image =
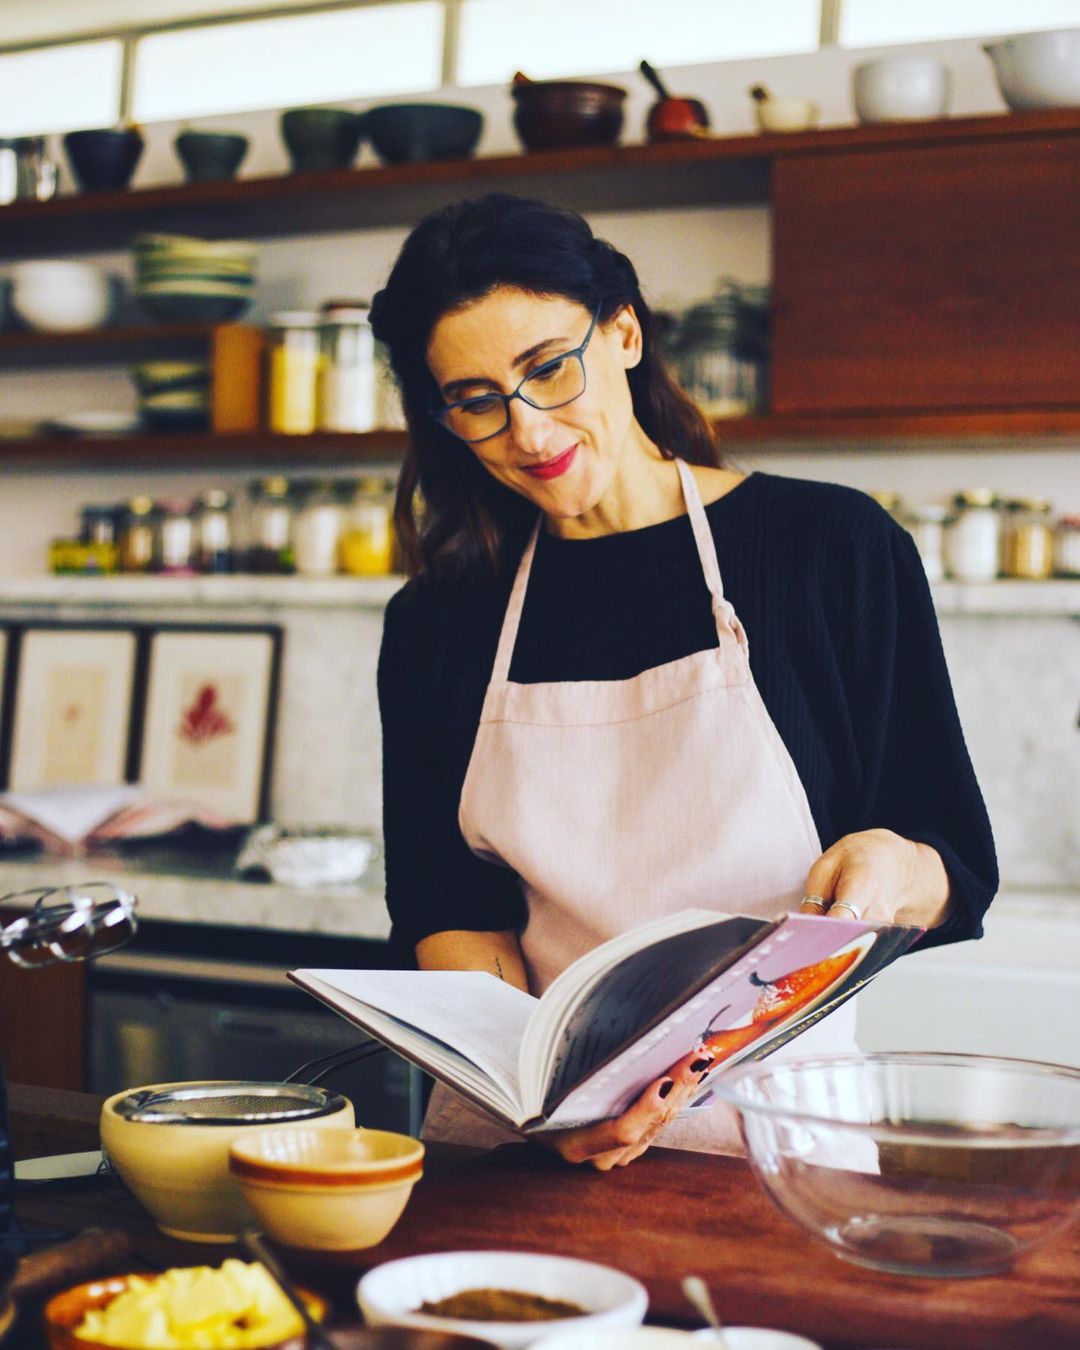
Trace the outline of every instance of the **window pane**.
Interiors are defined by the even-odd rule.
[[[0,55],[0,134],[7,136],[112,126],[119,120],[122,44],[112,40],[74,44],[32,51]]]
[[[721,3],[716,0],[620,0],[546,0],[541,4],[524,5],[511,0],[463,0],[457,78],[461,85],[498,84],[509,80],[517,68],[534,78],[551,78],[636,69],[643,56],[660,68],[780,54],[810,52],[818,49],[820,0],[761,0]]]
[[[304,16],[231,23],[218,26],[149,35],[138,42],[135,61],[133,116],[140,121],[179,119],[207,114],[313,103],[439,88],[441,79],[444,6],[440,0],[417,0],[413,3],[378,5]]]
[[[1079,0],[1026,0],[1021,4],[1014,0],[907,0],[902,4],[885,4],[880,0],[842,0],[839,42],[844,47],[861,47],[978,36],[992,36],[1059,27],[1075,27],[1080,20]]]

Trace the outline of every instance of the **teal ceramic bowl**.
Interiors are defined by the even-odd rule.
[[[239,134],[193,130],[184,130],[174,139],[174,148],[184,167],[187,179],[192,182],[207,181],[226,181],[234,176],[246,154],[250,143],[247,137]]]
[[[416,162],[434,159],[467,157],[475,150],[483,128],[483,114],[468,106],[432,104],[389,104],[369,109],[366,115],[367,133],[376,152],[383,161],[390,163]]]
[[[283,112],[280,119],[281,133],[294,170],[324,170],[350,167],[356,157],[364,134],[365,120],[363,115],[346,109],[314,107],[291,109]]]

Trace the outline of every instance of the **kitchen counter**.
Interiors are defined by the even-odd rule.
[[[692,1315],[679,1287],[684,1274],[700,1273],[713,1291],[721,1317],[729,1324],[771,1325],[805,1333],[833,1350],[889,1346],[909,1350],[1074,1350],[1080,1342],[1080,1229],[1074,1227],[1019,1263],[1009,1274],[991,1278],[934,1281],[883,1275],[841,1262],[809,1240],[772,1208],[742,1160],[655,1149],[629,1167],[606,1175],[573,1167],[532,1146],[516,1145],[469,1158],[436,1147],[429,1150],[426,1172],[398,1226],[380,1246],[360,1253],[312,1256],[292,1252],[287,1263],[293,1272],[332,1297],[339,1315],[353,1317],[352,1288],[359,1273],[386,1260],[421,1252],[485,1247],[547,1251],[610,1263],[641,1279],[650,1293],[650,1321],[685,1326]],[[148,1264],[200,1263],[236,1254],[236,1248],[184,1244],[162,1236],[132,1199],[112,1182],[93,1182],[22,1194],[16,1208],[25,1224],[72,1231],[94,1222],[125,1228],[133,1235],[137,1259]],[[96,1146],[97,1097],[17,1087],[10,1089],[14,1143],[20,1157]],[[28,1325],[18,1346],[34,1346]]]

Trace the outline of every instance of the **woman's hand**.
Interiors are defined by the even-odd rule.
[[[949,900],[949,879],[940,855],[930,846],[913,841],[885,829],[873,829],[844,836],[823,853],[808,873],[802,912],[819,913],[825,912],[842,919],[857,916],[878,923],[910,924],[928,928],[937,927],[946,917]]]
[[[574,1129],[531,1136],[532,1141],[557,1152],[567,1161],[575,1164],[588,1163],[598,1170],[605,1171],[617,1166],[624,1166],[643,1154],[664,1128],[690,1101],[711,1067],[712,1057],[706,1052],[696,1050],[677,1063],[662,1077],[650,1084],[631,1107],[619,1117]]]

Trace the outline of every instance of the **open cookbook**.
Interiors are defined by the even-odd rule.
[[[289,978],[375,1038],[516,1129],[529,1132],[580,1125],[621,1114],[650,1082],[691,1051],[708,1051],[718,1064],[768,1055],[835,1009],[913,943],[924,930],[794,913],[774,920],[688,909],[617,936],[573,962],[538,999],[484,972],[298,969]]]

